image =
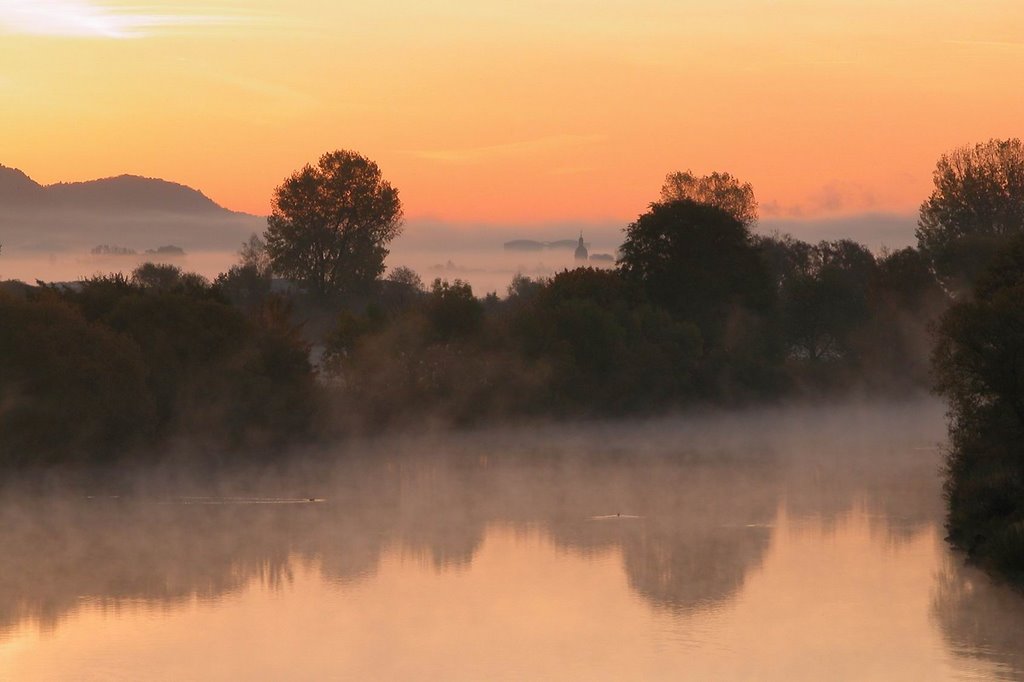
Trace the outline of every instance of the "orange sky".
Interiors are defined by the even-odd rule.
[[[374,159],[401,192],[408,218],[481,223],[630,220],[656,197],[665,172],[727,170],[753,183],[765,217],[806,217],[874,211],[913,212],[929,190],[931,170],[939,154],[955,145],[1020,134],[1024,114],[1024,4],[1017,0],[615,0],[460,0],[352,2],[345,0],[0,0],[0,163],[21,168],[40,182],[88,179],[126,172],[175,180],[196,187],[230,208],[264,214],[274,187],[292,170],[334,148],[355,149]]]

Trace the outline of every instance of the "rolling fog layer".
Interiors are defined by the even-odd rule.
[[[239,214],[212,217],[152,212],[141,214],[121,213],[106,215],[93,212],[21,213],[9,211],[0,214],[0,280],[65,282],[113,272],[127,273],[145,261],[169,262],[212,279],[238,262],[238,246],[253,233],[262,233],[267,226],[264,218]],[[622,241],[625,223],[577,224],[514,227],[506,226],[457,226],[411,221],[391,246],[386,267],[411,266],[428,285],[434,278],[468,280],[478,297],[493,291],[503,296],[515,273],[533,277],[549,276],[564,269],[578,266],[571,249],[546,249],[539,251],[505,251],[503,243],[523,238],[542,241],[575,240],[582,232],[591,254],[615,254]],[[913,243],[914,219],[904,216],[870,215],[812,221],[763,220],[755,231],[760,234],[787,232],[812,243],[824,239],[854,238],[875,251],[881,247],[898,248]],[[97,256],[90,253],[91,248],[102,244],[130,248],[138,253],[127,256]],[[184,248],[186,256],[174,259],[143,253],[169,244]],[[608,268],[612,263],[592,260],[589,265]]]
[[[147,470],[98,483],[10,482],[0,498],[0,634],[0,653],[5,637],[29,627],[55,633],[82,608],[99,608],[112,619],[142,608],[165,615],[196,601],[213,604],[256,588],[286,595],[296,581],[304,585],[310,572],[332,587],[373,585],[388,555],[432,567],[437,576],[470,569],[486,545],[526,552],[537,533],[560,552],[590,562],[618,554],[631,594],[648,608],[701,622],[733,604],[780,540],[779,529],[814,528],[826,539],[862,522],[874,548],[940,547],[939,567],[922,569],[935,577],[928,612],[948,649],[1009,671],[1024,671],[1024,610],[1019,600],[965,566],[942,546],[939,472],[944,424],[942,405],[927,399],[917,403],[858,404],[713,413],[631,422],[546,425],[353,441],[334,449],[296,454],[287,465],[197,477],[175,470]]]
[[[166,244],[174,244],[189,250],[233,250],[253,232],[262,232],[266,227],[265,218],[222,211],[210,215],[157,210],[134,211],[125,210],[13,209],[0,206],[0,241],[5,247],[23,253],[87,253],[92,247],[103,244],[127,247],[140,251]]]
[[[13,279],[32,284],[37,280],[48,282],[67,282],[115,272],[127,273],[146,261],[169,262],[212,279],[237,262],[240,244],[253,233],[265,230],[265,220],[254,216],[236,215],[199,216],[157,212],[133,213],[45,212],[13,213],[9,211],[0,214],[0,281]],[[131,256],[94,255],[89,251],[101,245],[130,249],[137,252]],[[184,248],[187,256],[169,258],[165,255],[144,253],[168,245]]]
[[[441,567],[469,564],[491,524],[541,528],[560,546],[584,552],[611,545],[622,546],[633,588],[656,604],[683,611],[730,598],[767,547],[778,506],[830,523],[859,502],[901,523],[878,528],[898,542],[941,518],[942,506],[937,490],[943,420],[941,405],[928,403],[777,409],[627,422],[544,425],[366,440],[323,452],[296,454],[287,466],[193,478],[179,470],[150,470],[89,484],[45,484],[29,493],[15,481],[0,495],[0,541],[11,550],[0,555],[0,625],[9,627],[25,617],[52,624],[85,593],[97,598],[174,600],[230,592],[257,575],[284,576],[293,557],[319,558],[325,578],[349,582],[373,574],[382,549],[396,543]],[[312,499],[308,504],[202,504],[198,502]],[[638,518],[633,525],[594,523],[593,518],[619,514]]]
[[[550,276],[562,270],[578,267],[571,250],[547,250],[536,252],[521,252],[505,251],[500,242],[491,247],[460,246],[456,248],[432,247],[410,248],[397,244],[385,262],[389,270],[399,266],[409,267],[416,271],[428,286],[436,277],[450,281],[457,279],[469,282],[478,297],[494,291],[503,297],[514,276],[519,273],[533,278]],[[171,257],[162,254],[96,255],[83,251],[36,252],[5,248],[0,255],[0,281],[10,279],[33,283],[37,280],[48,282],[68,282],[116,272],[127,274],[143,263],[152,261],[173,264],[188,272],[194,272],[212,280],[239,262],[237,250],[186,250],[185,256]],[[614,263],[596,261],[588,264],[597,267],[612,267]]]
[[[576,267],[571,251],[547,251],[535,253],[504,252],[499,244],[496,249],[475,251],[434,249],[421,251],[397,250],[386,261],[388,269],[400,266],[412,267],[428,286],[436,277],[450,281],[457,279],[469,282],[478,297],[493,292],[505,297],[509,284],[517,273],[533,278],[550,276],[564,269]],[[0,256],[0,281],[10,279],[33,283],[37,280],[48,282],[68,282],[116,272],[128,274],[144,262],[169,263],[212,280],[238,262],[237,251],[188,251],[180,257],[140,253],[126,256],[99,256],[86,253],[22,253],[5,249]],[[614,264],[594,262],[594,267],[609,267]]]

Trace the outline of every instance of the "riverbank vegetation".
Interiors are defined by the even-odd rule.
[[[946,486],[951,540],[983,565],[1020,580],[1024,578],[1024,237],[1018,237],[998,252],[988,270],[979,277],[971,297],[953,304],[943,317],[938,332],[934,358],[938,388],[950,401],[950,446]]]
[[[936,166],[934,191],[922,206],[918,234],[921,251],[930,259],[934,271],[955,298],[935,329],[933,359],[935,388],[950,401],[950,437],[945,484],[949,513],[947,525],[951,541],[983,566],[1020,581],[1024,578],[1024,147],[1020,140],[994,140],[945,154]]]
[[[129,278],[118,275],[90,279],[74,286],[6,287],[0,302],[0,461],[8,465],[110,462],[186,442],[189,449],[215,459],[227,451],[267,452],[309,431],[316,412],[316,391],[306,345],[280,302],[262,306],[257,314],[247,315],[231,305],[221,291],[196,275],[184,273],[174,266],[145,264]]]
[[[353,152],[333,152],[289,177],[276,192],[266,234],[244,244],[238,264],[212,282],[167,265],[144,264],[129,277],[114,275],[63,285],[0,285],[0,462],[8,466],[71,462],[113,462],[187,451],[211,461],[271,456],[289,446],[378,430],[460,425],[511,419],[594,418],[656,413],[696,406],[734,406],[784,400],[818,400],[849,395],[914,394],[936,385],[951,401],[951,445],[948,470],[951,539],[987,563],[1006,572],[1024,569],[1024,306],[1024,148],[1019,140],[992,141],[945,154],[935,167],[935,189],[922,205],[916,247],[876,253],[850,239],[807,243],[786,235],[757,233],[754,189],[727,173],[670,173],[659,199],[626,228],[615,268],[580,267],[538,280],[516,275],[503,295],[478,296],[466,282],[437,280],[426,286],[411,269],[396,266],[384,276],[388,244],[402,230],[399,195],[373,162]]]

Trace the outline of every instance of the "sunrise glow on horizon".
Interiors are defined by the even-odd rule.
[[[420,3],[403,0],[375,4],[314,0],[127,0],[0,0],[1,164],[20,168],[41,183],[80,180],[130,173],[188,183],[230,209],[266,214],[273,189],[292,171],[332,149],[353,149],[375,160],[401,193],[407,217],[461,223],[527,223],[632,219],[655,198],[667,171],[727,171],[753,184],[764,217],[803,218],[864,213],[913,213],[928,192],[937,156],[955,146],[1021,134],[1024,102],[1018,79],[1024,64],[1024,5],[1017,0],[994,0],[982,3],[866,0],[615,1],[598,6],[578,0]]]

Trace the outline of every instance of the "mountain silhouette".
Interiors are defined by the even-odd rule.
[[[197,189],[166,180],[128,175],[78,182],[65,182],[47,185],[39,184],[21,170],[0,165],[0,241],[6,248],[53,251],[88,249],[99,244],[117,244],[139,249],[151,248],[163,244],[175,244],[191,250],[234,248],[253,232],[261,232],[265,227],[264,218],[230,210],[219,205]]]
[[[0,201],[5,205],[17,204],[17,205],[33,203],[40,200],[45,189],[20,170],[0,165]]]
[[[0,198],[6,205],[20,208],[106,210],[146,210],[179,213],[235,213],[220,206],[199,191],[181,184],[164,180],[131,175],[125,175],[88,181],[40,185],[19,169],[0,166]]]

